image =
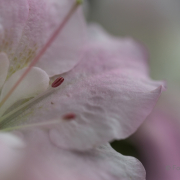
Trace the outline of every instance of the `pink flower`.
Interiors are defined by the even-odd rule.
[[[157,180],[161,179],[166,180],[172,179],[173,180],[179,180],[180,163],[180,157],[179,153],[180,149],[179,142],[180,141],[179,134],[179,124],[177,119],[169,113],[167,109],[161,110],[158,107],[150,116],[140,129],[138,131],[133,138],[136,143],[147,172],[147,180]]]
[[[25,160],[18,179],[33,180],[47,180],[51,179],[74,180],[107,180],[111,179],[136,180],[145,179],[145,172],[140,162],[134,158],[130,157],[126,157],[114,151],[107,143],[115,139],[124,139],[136,131],[136,130],[152,110],[163,88],[163,83],[152,81],[148,76],[147,54],[144,48],[139,44],[130,39],[118,39],[107,34],[99,27],[95,25],[91,25],[88,29],[88,39],[85,44],[84,41],[86,34],[86,26],[82,15],[80,9],[73,14],[60,33],[50,47],[47,49],[38,63],[25,77],[23,75],[27,71],[27,67],[44,45],[50,36],[57,27],[60,21],[64,22],[63,20],[69,12],[75,1],[71,0],[6,0],[8,1],[0,0],[0,48],[1,52],[0,57],[0,63],[4,65],[0,68],[1,97],[0,122],[2,130],[18,130],[16,134],[26,142]],[[8,93],[22,76],[23,78],[20,84],[6,100]],[[64,77],[64,83],[61,78],[53,82],[58,77]]]

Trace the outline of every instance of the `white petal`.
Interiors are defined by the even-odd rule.
[[[49,85],[49,77],[45,71],[39,68],[35,67],[33,67],[29,73],[27,75],[22,81],[9,98],[0,109],[0,115],[1,115],[12,105],[16,102],[20,100],[29,98],[34,97],[47,89]],[[20,70],[15,73],[7,80],[2,89],[1,98],[0,96],[0,101],[2,101],[2,100],[11,89],[14,85],[19,79],[26,70],[28,68],[23,68],[25,69]]]
[[[7,55],[5,53],[1,52],[0,55],[0,89],[2,87],[6,79],[8,71],[9,65],[9,61]]]

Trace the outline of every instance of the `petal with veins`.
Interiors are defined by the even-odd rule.
[[[0,178],[3,180],[10,177],[11,176],[15,175],[17,169],[21,162],[23,155],[23,151],[24,145],[22,141],[16,137],[10,134],[2,133],[0,133]]]
[[[25,78],[24,78],[20,84],[14,91],[4,104],[0,109],[0,113],[1,115],[12,105],[16,102],[20,100],[29,98],[34,97],[39,94],[43,92],[48,89],[49,83],[49,77],[45,71],[39,68],[35,67],[34,66]],[[11,76],[5,83],[2,89],[0,100],[1,101],[11,89],[14,85],[19,79],[27,68],[25,68],[23,69],[18,71]]]
[[[28,123],[36,123],[38,118],[38,123],[56,119],[59,119],[66,114],[71,113],[75,114],[76,118],[71,121],[61,121],[59,125],[50,127],[50,137],[53,143],[63,148],[71,149],[86,150],[99,145],[104,144],[114,139],[122,139],[127,137],[134,132],[151,112],[162,90],[163,83],[161,82],[152,81],[147,75],[147,70],[140,72],[139,66],[135,66],[135,62],[138,62],[143,68],[147,62],[139,52],[145,53],[139,45],[133,41],[125,40],[124,38],[123,43],[119,40],[120,46],[115,42],[116,46],[107,48],[107,45],[103,43],[93,45],[91,44],[85,52],[81,62],[73,69],[69,72],[62,75],[65,80],[58,90],[32,107],[17,118],[23,122]],[[127,51],[123,53],[125,49]],[[131,66],[131,61],[133,65]]]
[[[48,133],[40,130],[34,130],[32,131],[26,131],[24,134],[24,140],[28,143],[27,150],[29,155],[27,160],[24,166],[23,172],[25,176],[24,176],[23,180],[51,180],[49,179],[57,180],[61,179],[62,180],[133,180],[145,180],[145,171],[141,163],[136,159],[132,157],[127,157],[120,154],[115,151],[108,145],[103,146],[86,152],[80,152],[74,151],[64,150],[53,145],[49,139]]]
[[[23,32],[26,21],[28,17],[29,12],[29,8],[27,0],[15,0],[17,1],[11,0],[0,0],[0,50],[6,53],[7,53],[10,62],[14,62],[17,61],[16,56],[15,58],[15,53],[19,45],[20,40]],[[13,72],[13,68],[11,68],[10,71]]]
[[[0,89],[1,89],[6,79],[9,67],[9,61],[7,55],[4,53],[0,53]]]
[[[47,72],[49,76],[53,76],[68,71],[78,63],[80,59],[79,54],[80,56],[80,51],[84,44],[86,37],[86,25],[84,19],[83,13],[81,7],[79,7],[77,11],[74,13],[61,32],[57,38],[49,48],[42,58],[40,60],[37,66],[43,69]],[[46,42],[49,37],[55,29],[68,13],[70,9],[73,5],[75,2],[75,0],[54,0],[48,1],[46,0],[47,11],[48,15],[46,21],[45,33],[46,33],[43,37],[44,42]]]
[[[29,5],[29,15],[27,19],[19,45],[16,51],[15,58],[16,56],[16,61],[11,63],[12,68],[16,71],[28,65],[33,59],[37,53],[37,51],[41,48],[42,48],[43,41],[43,37],[45,34],[46,29],[45,28],[45,18],[47,14],[46,11],[46,5],[44,0],[27,0]]]
[[[0,49],[8,54],[10,62],[10,67],[9,76],[13,74],[14,72],[27,66],[33,59],[37,53],[43,46],[45,44],[52,34],[63,20],[66,15],[75,2],[75,0],[61,0],[63,1],[55,0],[20,0],[16,1],[12,0],[0,0]],[[52,45],[44,55],[41,60],[37,66],[43,69],[51,76],[65,72],[71,69],[79,60],[79,51],[83,45],[85,37],[85,24],[84,20],[83,15],[80,8],[71,18],[67,23],[64,28]]]

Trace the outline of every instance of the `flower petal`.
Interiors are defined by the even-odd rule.
[[[62,0],[64,1],[54,0],[49,1],[47,0],[28,0],[30,10],[28,20],[24,29],[19,48],[18,49],[16,55],[18,62],[14,68],[26,66],[35,56],[40,49],[41,49],[59,25],[67,14],[75,1],[73,0]],[[43,69],[51,76],[65,72],[72,68],[79,60],[78,56],[78,52],[80,48],[83,44],[84,36],[84,24],[83,15],[78,10],[73,16],[65,26],[63,30],[47,51],[43,56],[37,65],[39,67]]]
[[[14,63],[17,59],[15,58],[15,54],[17,47],[18,49],[19,44],[23,31],[26,21],[28,17],[29,12],[29,8],[27,0],[15,0],[17,1],[12,0],[8,0],[4,1],[5,0],[0,0],[0,51],[1,51],[5,52],[8,56],[9,60]],[[13,63],[12,64],[10,70],[12,74],[13,72],[13,67],[12,69]]]
[[[174,111],[172,114],[168,111],[172,108],[168,107],[161,110],[158,108],[152,113],[134,136],[132,136],[132,139],[136,145],[141,158],[144,162],[147,172],[147,179],[152,180],[161,180],[159,179],[167,180],[171,179],[174,180],[179,179],[179,171],[180,153],[179,155],[180,150],[180,146],[179,144],[180,140],[179,127],[180,129],[179,122],[179,118],[175,117]],[[169,101],[168,104],[169,106]]]
[[[112,36],[105,31],[100,25],[96,24],[90,24],[88,29],[89,37],[89,46],[86,48],[92,48],[95,50],[97,46],[98,50],[93,52],[98,53],[99,53],[99,56],[106,56],[106,58],[113,58],[113,64],[112,61],[109,61],[108,67],[112,67],[121,66],[121,68],[126,68],[127,70],[127,67],[134,70],[137,70],[138,73],[142,73],[144,75],[149,75],[148,57],[148,53],[145,47],[141,44],[137,42],[134,42],[134,40],[130,38],[120,38]],[[101,46],[101,51],[100,49]],[[104,50],[107,49],[106,51]]]
[[[31,120],[39,119],[40,117],[44,120],[50,118],[56,118],[60,117],[64,114],[72,113],[76,115],[75,119],[69,122],[62,121],[59,125],[50,130],[50,137],[53,142],[60,147],[81,150],[88,149],[113,140],[114,139],[123,139],[134,133],[141,124],[150,113],[152,110],[161,92],[162,88],[161,86],[157,87],[146,81],[134,80],[134,78],[127,76],[118,70],[104,75],[94,77],[78,84],[70,87],[64,91],[58,91],[60,92],[48,98],[50,100],[43,100],[44,106],[48,111],[44,112],[44,108],[37,113],[37,110],[34,117],[30,116]],[[53,104],[49,103],[53,101]]]
[[[0,89],[1,89],[6,79],[9,67],[9,61],[7,55],[4,53],[0,53]]]
[[[22,153],[23,151],[22,150],[24,146],[21,140],[14,136],[10,134],[2,133],[0,133],[0,179],[4,180],[5,179],[11,177],[9,176],[13,176],[16,171],[18,166],[19,166],[22,159],[23,153]]]
[[[54,0],[49,1],[47,0],[20,0],[16,1],[12,0],[8,0],[6,1],[0,0],[0,49],[8,54],[10,62],[10,67],[9,76],[13,74],[14,72],[27,66],[33,59],[37,53],[44,45],[59,25],[63,20],[66,15],[75,2],[75,0],[62,0],[64,1]],[[85,37],[84,28],[85,28],[85,24],[81,10],[79,9],[66,24],[65,27],[58,37],[49,48],[42,58],[37,66],[45,70],[51,76],[65,72],[71,69],[79,60],[79,51],[83,45]]]
[[[27,99],[35,96],[46,90],[48,90],[47,89],[49,85],[49,77],[44,70],[41,69],[36,67],[33,67],[29,73],[27,75],[22,81],[20,84],[14,91],[4,104],[0,109],[0,115],[1,115],[12,105],[16,102],[23,99]],[[28,68],[24,68],[24,69],[18,71],[11,76],[5,83],[2,89],[1,95],[0,97],[0,101],[4,98],[14,85],[19,79],[26,70]]]
[[[49,76],[53,76],[68,71],[77,64],[77,63],[80,59],[79,54],[80,56],[80,51],[84,44],[86,37],[86,25],[84,20],[84,16],[82,12],[82,10],[79,6],[79,8],[72,16],[65,26],[60,34],[57,38],[49,48],[43,57],[42,57],[37,66],[45,70],[49,75]],[[46,0],[46,3],[48,16],[46,20],[46,26],[44,31],[46,32],[45,36],[43,36],[44,40],[45,43],[52,33],[63,20],[70,10],[75,2],[75,0],[52,0],[50,1]]]
[[[45,18],[47,14],[46,12],[44,0],[27,0],[27,1],[29,7],[29,11],[28,18],[27,18],[19,44],[15,54],[14,55],[14,59],[12,63],[11,64],[11,69],[10,75],[18,70],[19,70],[27,66],[33,59],[37,53],[40,48],[42,47],[43,41],[43,36],[45,33],[45,27],[44,29],[45,23]]]
[[[145,180],[145,171],[141,163],[136,159],[132,157],[127,157],[120,154],[115,151],[108,145],[103,146],[87,152],[78,152],[66,150],[61,149],[53,145],[49,140],[48,133],[40,130],[35,130],[33,131],[26,131],[24,134],[24,139],[28,144],[27,148],[27,152],[29,152],[29,156],[24,166],[23,172],[25,173],[24,180],[60,180],[58,179],[65,180],[123,180]]]
[[[131,66],[130,61],[135,64],[134,61],[140,62],[135,53],[134,59],[131,51],[133,46],[138,50],[136,42],[130,41],[130,49],[125,42],[126,51],[123,55],[116,53],[117,48],[108,50],[107,45],[103,46],[103,44],[89,48],[84,55],[82,61],[72,70],[70,72],[63,75],[65,81],[56,92],[49,96],[26,111],[20,116],[17,118],[27,123],[42,122],[59,119],[66,114],[71,113],[75,114],[75,118],[71,121],[64,120],[59,122],[59,125],[50,127],[50,137],[53,142],[60,147],[70,149],[82,150],[87,149],[104,144],[114,139],[122,139],[127,137],[136,131],[136,130],[149,114],[152,110],[161,92],[163,83],[151,81],[145,72],[144,74],[135,66]],[[129,63],[125,62],[129,59]],[[120,47],[123,47],[123,42]]]

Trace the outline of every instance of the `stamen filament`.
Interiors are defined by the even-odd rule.
[[[22,75],[12,88],[2,100],[0,103],[0,107],[2,106],[11,95],[14,91],[24,78],[29,72],[33,66],[37,63],[45,52],[46,52],[50,45],[51,45],[58,35],[62,30],[68,21],[72,16],[77,9],[78,7],[82,2],[80,4],[79,0],[76,0],[75,4],[73,6],[70,10],[68,14],[66,16],[63,21],[52,35],[50,38],[44,46],[39,52],[35,58],[30,64],[27,69]]]
[[[55,125],[61,122],[62,121],[67,120],[65,121],[69,120],[67,121],[73,120],[76,116],[75,114],[71,113],[72,114],[67,114],[65,115],[61,118],[60,119],[46,122],[39,123],[35,123],[26,125],[21,125],[19,126],[9,127],[1,130],[4,131],[9,131],[20,130],[32,128],[45,128],[49,126],[49,125],[52,126],[50,125]]]
[[[13,110],[9,112],[10,113],[3,115],[5,116],[0,117],[0,127],[3,127],[4,125],[6,128],[9,123],[11,124],[12,123],[11,121],[15,119],[19,114],[19,113],[24,111],[25,109],[29,108],[40,101],[45,97],[49,96],[50,95],[58,89],[56,88],[49,87],[48,90],[43,93],[42,93],[38,95],[34,98],[23,104],[19,106]]]
[[[57,120],[51,121],[40,123],[35,123],[27,125],[23,125],[11,127],[0,130],[2,131],[9,131],[20,130],[32,128],[45,128],[46,126],[58,124],[62,119]]]

